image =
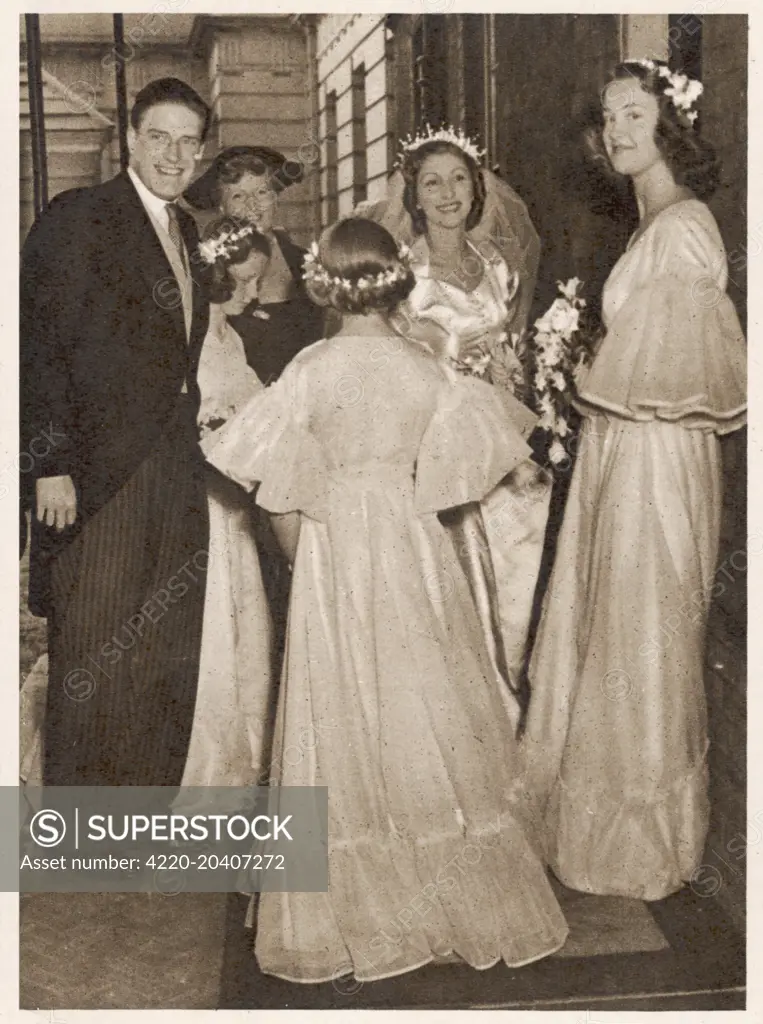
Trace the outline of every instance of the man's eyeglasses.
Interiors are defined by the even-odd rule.
[[[154,130],[150,130],[144,133],[144,138],[148,146],[155,151],[163,151],[167,149],[176,141],[179,150],[183,155],[194,156],[201,150],[202,142],[198,137],[192,136],[183,136],[175,141],[169,133]]]

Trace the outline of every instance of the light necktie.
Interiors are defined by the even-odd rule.
[[[173,203],[166,203],[166,209],[168,220],[168,235],[178,251],[183,268],[187,272],[187,264],[185,248],[179,224],[177,206]]]
[[[186,274],[188,273],[188,267],[185,248],[179,225],[177,207],[174,203],[166,203],[166,210],[168,217],[168,235],[178,251],[183,268]],[[184,379],[181,390],[182,395],[188,393],[187,381]],[[188,324],[186,320],[187,329]]]

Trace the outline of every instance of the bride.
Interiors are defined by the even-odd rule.
[[[182,787],[253,786],[267,778],[270,734],[275,700],[272,627],[252,523],[252,503],[238,487],[209,466],[206,480],[210,525],[210,537],[198,688],[188,755],[182,781]],[[270,256],[269,241],[252,226],[223,216],[210,223],[204,232],[198,254],[210,275],[210,320],[199,363],[198,382],[202,398],[198,420],[202,436],[219,427],[264,386],[248,366],[241,339],[227,321],[257,300],[259,281]],[[47,680],[47,655],[42,655],[26,679],[21,694],[21,779],[30,786],[41,785],[42,732]]]
[[[359,206],[355,213],[381,222],[400,242],[411,244],[411,264],[418,283],[395,321],[402,335],[426,344],[454,369],[474,373],[511,392],[522,370],[510,346],[511,335],[524,331],[531,303],[539,256],[539,242],[522,200],[505,183],[481,167],[479,149],[462,133],[449,128],[420,134],[402,145],[399,169],[390,180],[386,200]],[[515,726],[521,717],[519,681],[523,666],[530,618],[542,552],[551,486],[544,476],[529,472],[502,482],[480,505],[465,506],[447,518],[480,611],[483,629],[496,667],[515,695]],[[517,421],[529,435],[537,418],[517,402]]]

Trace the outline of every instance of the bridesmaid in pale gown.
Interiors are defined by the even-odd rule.
[[[272,621],[264,587],[255,530],[253,503],[233,483],[209,466],[206,479],[210,524],[210,543],[197,698],[187,760],[182,781],[183,787],[227,786],[244,787],[266,782],[275,704]],[[222,216],[206,226],[199,248],[200,258],[210,268],[209,297],[211,301],[209,327],[200,356],[198,379],[202,398],[198,420],[202,439],[234,415],[263,385],[247,363],[243,342],[228,320],[249,307],[256,316],[259,287],[270,256],[269,240],[249,223]]]
[[[465,369],[468,360],[491,358],[485,379],[512,392],[523,371],[507,342],[509,334],[523,332],[532,299],[539,258],[539,242],[524,204],[507,184],[480,166],[479,150],[465,135],[450,128],[425,132],[402,145],[400,169],[391,179],[383,202],[361,205],[357,212],[382,222],[399,241],[411,241],[411,263],[418,283],[394,320],[402,335],[423,342],[444,361],[456,361]],[[532,604],[539,572],[551,489],[550,482],[537,475],[527,488],[513,480],[500,485],[480,503],[451,512],[447,519],[480,612],[483,632],[497,670],[513,694],[512,715],[518,728],[525,699],[521,687]],[[529,433],[536,418],[518,411],[518,422],[524,422]]]
[[[273,783],[285,786],[328,786],[328,892],[263,892],[259,901],[255,950],[260,970],[296,982],[323,982],[349,974],[364,982],[401,974],[453,953],[478,970],[502,962],[516,967],[550,954],[564,943],[568,929],[527,826],[508,693],[494,675],[475,605],[449,532],[439,523],[438,511],[480,499],[509,473],[535,475],[529,449],[513,422],[518,403],[481,381],[449,373],[425,347],[400,338],[389,324],[389,313],[413,288],[414,278],[390,233],[372,221],[351,218],[328,229],[306,274],[311,295],[343,314],[341,331],[299,353],[278,381],[261,393],[204,445],[210,462],[250,491],[270,514],[294,564],[289,625],[274,744]],[[304,735],[320,736],[299,758],[279,756]]]
[[[603,309],[606,331],[590,370],[580,376],[577,406],[585,419],[554,567],[530,666],[531,697],[525,745],[531,784],[544,801],[548,859],[554,872],[568,886],[583,891],[658,900],[681,888],[700,866],[708,823],[707,732],[703,664],[705,626],[717,560],[722,502],[719,437],[744,425],[746,404],[746,347],[737,315],[726,293],[727,263],[717,224],[704,202],[718,178],[712,149],[696,136],[694,103],[702,87],[656,62],[620,64],[603,94],[603,148],[614,171],[633,180],[641,223],[604,287]]]

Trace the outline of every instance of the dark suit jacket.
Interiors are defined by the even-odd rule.
[[[190,260],[194,277],[192,334],[187,344],[182,304],[170,264],[129,176],[124,173],[103,184],[59,194],[31,229],[22,253],[20,309],[21,373],[21,445],[33,455],[31,472],[25,474],[27,505],[32,501],[34,480],[42,476],[71,475],[77,491],[79,525],[96,512],[123,486],[155,446],[177,406],[183,380],[187,380],[190,399],[197,409],[200,398],[196,378],[199,356],[209,320],[204,282],[199,280],[199,260]],[[191,257],[199,238],[192,218],[180,210],[178,219]],[[42,547],[65,543],[76,533],[78,526],[55,538],[52,531],[39,531]]]

